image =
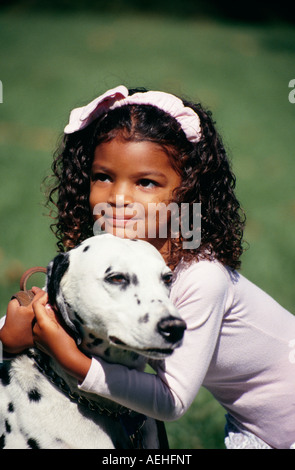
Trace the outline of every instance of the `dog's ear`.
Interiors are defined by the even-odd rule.
[[[47,273],[46,290],[48,294],[48,302],[53,308],[57,309],[66,325],[74,336],[77,343],[80,344],[81,342],[81,336],[76,326],[71,320],[69,316],[70,306],[66,302],[63,296],[60,288],[60,284],[61,280],[65,274],[68,269],[69,265],[69,253],[61,253],[54,258],[49,264],[47,268]]]

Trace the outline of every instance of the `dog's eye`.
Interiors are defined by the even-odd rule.
[[[126,274],[117,273],[116,274],[112,274],[107,277],[106,280],[108,283],[116,285],[126,285],[130,283],[128,276],[124,275]]]
[[[166,273],[162,275],[162,279],[165,285],[169,287],[171,286],[173,278],[173,274],[171,273]]]

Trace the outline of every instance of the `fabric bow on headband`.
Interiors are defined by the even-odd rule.
[[[191,143],[200,141],[201,129],[199,116],[190,108],[185,106],[181,100],[173,95],[168,93],[156,91],[139,92],[129,96],[129,90],[124,86],[120,86],[109,90],[85,106],[71,110],[69,122],[64,130],[64,134],[71,134],[88,126],[95,119],[110,110],[127,105],[150,105],[158,107],[172,116],[179,122],[187,138]]]

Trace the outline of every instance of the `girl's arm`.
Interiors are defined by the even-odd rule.
[[[54,311],[47,303],[48,299],[47,293],[44,293],[33,302],[33,309],[35,316],[35,322],[32,330],[34,343],[38,347],[46,353],[54,358],[63,368],[67,372],[81,382],[85,379],[91,364],[91,359],[79,350],[74,339],[68,334],[60,324]]]
[[[200,262],[185,271],[182,277],[181,287],[175,289],[172,295],[173,300],[183,318],[187,323],[187,328],[182,346],[164,361],[154,361],[157,374],[151,374],[130,369],[124,366],[108,363],[98,358],[89,358],[79,351],[74,341],[59,325],[52,311],[45,309],[46,297],[37,301],[34,305],[38,325],[34,326],[35,341],[60,362],[63,367],[80,382],[80,388],[85,391],[105,397],[134,410],[155,418],[168,421],[177,419],[182,416],[192,403],[203,381],[211,361],[219,333],[227,299],[228,285],[227,279],[223,271],[213,263],[205,262]]]
[[[8,305],[6,317],[1,319],[0,328],[0,341],[2,342],[4,351],[11,354],[17,354],[36,345],[41,349],[54,357],[62,366],[66,370],[74,376],[80,381],[84,380],[90,366],[91,360],[79,351],[72,337],[68,335],[59,323],[53,310],[47,304],[47,294],[41,289],[37,287],[32,288],[35,295],[33,301],[26,307],[19,305],[17,299],[11,300]]]
[[[16,298],[9,302],[7,309],[6,317],[1,320],[0,341],[2,342],[4,351],[13,354],[19,353],[33,346],[32,323],[35,317],[32,305],[32,301],[28,306],[20,306]],[[38,300],[44,293],[41,288],[36,287],[31,288],[35,294],[35,300]]]
[[[162,362],[153,361],[157,374],[155,375],[128,369],[127,367],[107,363],[99,359],[93,359],[91,367],[85,381],[79,386],[82,390],[98,394],[151,417],[165,421],[170,421],[180,418],[189,408],[196,396],[203,382],[209,367],[219,335],[222,319],[225,311],[229,285],[227,277],[220,267],[209,262],[200,262],[185,271],[182,277],[181,285],[171,292],[171,297],[180,314],[187,324],[187,330],[185,331],[183,343],[169,358]]]

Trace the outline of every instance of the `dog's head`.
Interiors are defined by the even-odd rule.
[[[58,255],[48,266],[47,289],[50,304],[56,307],[68,328],[81,344],[82,348],[94,354],[107,356],[105,345],[114,346],[119,349],[158,359],[168,356],[180,345],[186,325],[169,299],[169,292],[172,280],[172,273],[157,250],[146,241],[123,239],[107,234],[91,237],[67,253]]]

